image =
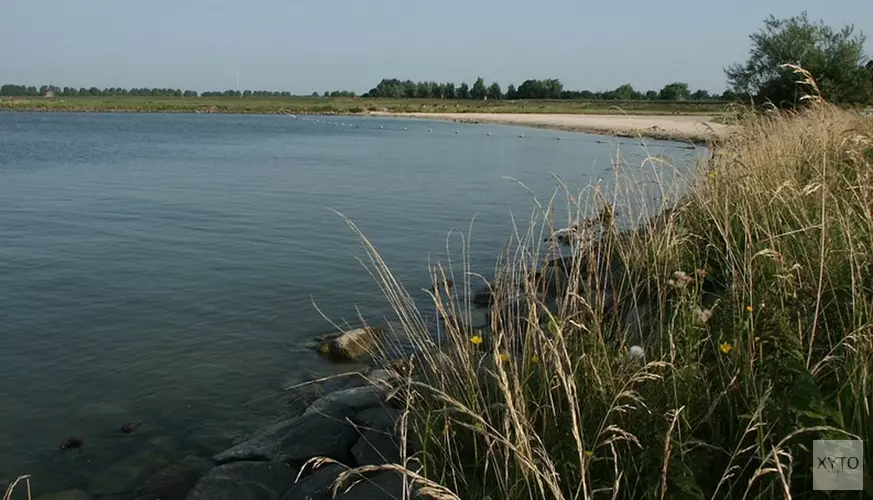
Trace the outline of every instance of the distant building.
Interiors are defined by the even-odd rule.
[[[55,91],[51,89],[49,89],[44,93],[44,97],[49,98],[54,98],[55,96]]]

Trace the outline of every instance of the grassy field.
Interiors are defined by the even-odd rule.
[[[433,269],[435,284],[452,278],[455,288],[440,287],[433,300],[442,317],[448,342],[438,348],[404,289],[364,238],[371,266],[404,327],[421,349],[402,394],[408,413],[404,434],[418,439],[421,451],[400,466],[437,498],[485,499],[668,498],[768,498],[812,497],[812,439],[866,439],[873,435],[873,119],[822,104],[799,114],[753,118],[721,145],[713,156],[687,180],[691,186],[677,201],[665,192],[656,217],[627,208],[641,195],[628,174],[640,165],[616,166],[616,187],[609,192],[595,187],[577,193],[561,186],[557,197],[570,215],[565,224],[555,225],[555,201],[538,204],[530,227],[520,227],[497,270],[488,328],[470,328],[470,307],[455,291],[482,286],[466,266]],[[554,260],[568,255],[567,247],[543,244],[545,235],[573,223],[576,253],[561,263]],[[660,159],[643,166],[658,174],[666,186],[674,171]],[[873,462],[873,447],[865,446],[865,463]],[[873,481],[866,477],[867,498],[873,497]],[[863,493],[850,491],[844,498],[860,498]],[[626,229],[631,222],[639,222],[639,231]]]
[[[725,111],[727,107],[724,103],[700,101],[592,101],[558,100],[502,101],[447,100],[433,99],[372,99],[368,98],[260,97],[129,97],[119,96],[115,97],[92,97],[20,98],[0,97],[0,111],[112,112],[191,112],[297,114],[354,114],[370,112],[445,112],[520,113],[605,114],[619,113],[640,114],[717,114]]]

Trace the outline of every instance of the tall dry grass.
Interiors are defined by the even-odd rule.
[[[873,374],[873,120],[812,98],[809,109],[791,114],[774,113],[750,119],[686,180],[690,184],[683,197],[654,217],[639,212],[635,229],[627,229],[633,185],[619,177],[611,193],[594,190],[581,197],[568,192],[572,245],[542,244],[555,231],[554,200],[537,208],[537,217],[514,235],[495,273],[489,328],[471,328],[470,291],[482,281],[470,272],[466,255],[460,264],[434,268],[434,283],[453,278],[456,288],[438,287],[432,299],[442,319],[443,341],[435,340],[413,301],[366,239],[370,268],[417,348],[412,371],[399,393],[408,404],[404,431],[421,443],[414,462],[395,464],[441,498],[483,499],[694,498],[779,498],[812,496],[812,439],[873,437]],[[864,461],[873,463],[869,442]]]

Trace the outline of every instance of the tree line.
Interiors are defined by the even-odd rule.
[[[565,90],[560,79],[527,80],[517,87],[513,84],[507,85],[505,93],[496,81],[487,86],[484,79],[480,77],[471,86],[466,83],[424,81],[400,80],[396,78],[385,78],[375,87],[365,94],[366,97],[387,98],[419,98],[493,100],[504,99],[512,100],[543,99],[627,100],[710,100],[733,99],[733,93],[714,94],[702,89],[691,92],[687,83],[675,82],[666,85],[660,90],[638,91],[630,84],[624,84],[613,90],[604,91],[576,90]]]
[[[769,102],[781,107],[795,107],[811,89],[798,84],[799,76],[788,63],[804,68],[815,80],[822,97],[837,104],[854,105],[873,104],[873,60],[863,52],[866,39],[863,33],[856,33],[852,25],[836,30],[820,22],[811,22],[805,13],[781,20],[771,16],[764,21],[764,27],[750,36],[751,48],[747,62],[734,64],[724,69],[729,89],[719,95],[703,89],[691,91],[688,84],[683,82],[668,83],[659,90],[638,90],[628,83],[608,91],[566,90],[559,79],[526,80],[518,86],[508,85],[505,90],[496,81],[489,85],[479,76],[471,86],[465,83],[402,80],[387,77],[363,96],[374,98],[418,98],[492,100],[563,99],[632,101],[637,100],[663,101],[706,100],[757,102]],[[80,88],[45,85],[41,87],[7,84],[0,86],[0,96],[127,96],[182,97],[291,97],[293,93],[286,91],[229,90],[202,92],[165,88]],[[312,93],[313,97],[357,97],[354,92],[338,90]]]

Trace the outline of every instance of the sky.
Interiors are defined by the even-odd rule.
[[[526,79],[560,78],[566,89],[609,90],[629,82],[638,90],[659,89],[672,81],[687,81],[690,87],[720,92],[725,88],[723,67],[747,59],[750,34],[760,29],[766,16],[788,17],[806,10],[810,18],[838,28],[850,23],[873,37],[873,0],[694,0],[631,0],[613,1],[553,0],[541,3],[517,0],[442,0],[435,2],[408,0],[150,0],[142,3],[119,0],[0,0],[0,83],[86,87],[162,87],[198,90],[235,89],[238,73],[240,89],[289,90],[297,95],[336,89],[366,92],[383,78],[467,82],[483,77],[488,82],[519,84]],[[867,42],[867,52],[873,54],[873,43]]]

